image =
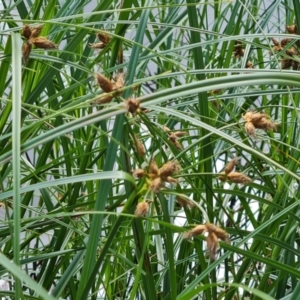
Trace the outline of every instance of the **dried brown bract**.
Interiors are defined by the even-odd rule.
[[[225,174],[228,174],[233,171],[234,168],[238,162],[238,158],[235,158],[231,160],[226,166],[224,170]]]
[[[138,217],[145,217],[147,214],[149,210],[149,203],[145,201],[143,201],[138,203],[134,214]]]
[[[44,49],[47,50],[54,49],[58,48],[58,45],[56,44],[44,37],[38,37],[34,38],[31,38],[30,41],[33,44],[38,48]]]
[[[250,183],[252,182],[251,178],[242,173],[236,172],[232,172],[228,174],[227,173],[227,177],[231,182],[236,183],[245,184]]]
[[[92,104],[101,104],[110,103],[113,99],[114,97],[111,95],[104,94],[100,95],[100,97],[93,101]]]
[[[214,260],[216,259],[217,250],[219,246],[218,238],[227,243],[231,243],[230,242],[229,236],[227,232],[221,228],[213,224],[208,223],[203,225],[198,225],[191,230],[185,233],[184,233],[183,237],[186,238],[190,238],[195,236],[201,234],[207,233],[206,239],[207,247],[209,254],[210,258]]]

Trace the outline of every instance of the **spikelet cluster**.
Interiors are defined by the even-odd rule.
[[[251,178],[244,174],[239,172],[233,171],[239,159],[235,158],[229,162],[225,167],[224,172],[221,173],[218,178],[220,179],[218,180],[224,181],[228,180],[234,183],[247,184],[252,182]]]
[[[274,52],[279,53],[279,55],[283,56],[283,59],[281,61],[281,68],[284,69],[288,69],[292,68],[294,70],[299,70],[300,66],[299,60],[299,52],[297,47],[300,47],[300,42],[297,38],[297,40],[290,38],[283,39],[280,41],[276,40],[275,38],[271,38],[273,44],[272,51],[270,53],[272,56]],[[298,31],[296,23],[291,25],[286,25],[286,31],[290,34],[298,35]],[[290,57],[285,57],[288,55]],[[297,57],[298,59],[294,59]]]
[[[134,214],[138,217],[144,217],[148,214],[149,208],[149,201],[143,201],[138,203]]]
[[[244,57],[245,53],[245,50],[243,45],[241,41],[236,41],[235,44],[233,54],[233,56],[237,59]],[[249,69],[253,69],[253,65],[251,61],[247,61],[246,65],[245,67]]]
[[[188,239],[201,234],[207,233],[206,238],[207,247],[210,258],[214,260],[216,259],[217,249],[219,248],[219,244],[218,240],[220,239],[226,243],[230,243],[230,239],[229,236],[227,232],[221,228],[211,223],[206,223],[208,224],[204,224],[198,225],[191,230],[187,232],[182,236],[187,239]]]
[[[168,127],[164,126],[163,129],[167,132],[169,136],[169,140],[178,150],[182,150],[183,149],[182,146],[178,140],[179,138],[187,135],[186,132],[180,131],[178,131],[172,132]]]
[[[107,33],[99,32],[97,35],[98,38],[100,42],[92,44],[89,44],[90,47],[94,49],[103,49],[107,46],[110,41],[110,37]]]
[[[253,111],[249,111],[244,115],[242,115],[242,117],[245,121],[245,129],[247,133],[251,136],[256,136],[256,129],[271,130],[276,130],[277,126],[273,121],[269,119],[265,113],[261,113]]]
[[[154,193],[158,193],[162,187],[164,187],[165,182],[177,184],[177,179],[173,178],[173,174],[177,172],[179,168],[177,162],[175,161],[169,161],[163,165],[159,168],[156,163],[155,160],[151,160],[150,164],[149,165],[148,170],[140,169],[134,170],[132,173],[134,177],[139,178],[146,177],[147,179],[148,185],[150,190]]]
[[[103,75],[98,73],[94,75],[96,76],[95,77],[99,86],[99,87],[106,93],[101,95],[98,99],[93,102],[93,104],[101,104],[108,103],[112,101],[114,97],[119,96],[122,94],[122,90],[121,90],[124,86],[125,82],[124,81],[124,74],[122,73],[118,73],[115,78],[114,81],[112,81]]]
[[[22,46],[22,50],[23,58],[24,62],[27,63],[29,56],[31,52],[32,46],[33,45],[38,48],[40,48],[46,50],[54,49],[58,48],[58,45],[49,40],[45,37],[38,35],[41,33],[43,26],[41,25],[34,27],[32,27],[27,24],[23,26],[22,33],[26,40],[26,43]]]

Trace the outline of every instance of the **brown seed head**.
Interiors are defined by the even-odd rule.
[[[221,228],[213,224],[209,223],[206,224],[207,230],[210,234],[211,232],[215,233],[218,238],[228,243],[230,242],[229,236],[227,232]]]
[[[35,38],[39,36],[38,35],[41,33],[43,26],[44,25],[39,25],[33,28],[30,29],[32,29],[31,38]]]
[[[251,121],[254,125],[255,127],[255,123],[260,121],[262,119],[266,117],[266,114],[264,113],[254,112],[251,118]]]
[[[170,176],[167,177],[163,179],[165,180],[165,181],[170,183],[177,184],[178,182],[178,180]]]
[[[245,113],[247,114],[242,115],[242,118],[247,122],[251,122],[252,121],[252,117],[254,113],[253,111],[249,111],[247,112]]]
[[[233,171],[234,168],[238,162],[238,160],[239,159],[235,158],[231,160],[226,166],[224,170],[225,174],[228,174]]]
[[[150,185],[150,188],[153,193],[158,193],[163,186],[163,182],[161,178],[160,177],[156,177],[158,178],[153,179]]]
[[[284,47],[290,43],[291,43],[292,39],[290,38],[285,38],[287,39],[282,39],[280,43],[282,47]]]
[[[178,162],[174,161],[169,161],[163,165],[159,170],[159,176],[164,180],[169,176],[174,175],[172,174],[178,170]]]
[[[142,169],[137,169],[132,171],[132,175],[136,178],[142,178],[145,174],[144,170]]]
[[[108,44],[110,40],[110,36],[108,34],[101,32],[100,31],[97,35],[100,41],[105,45],[106,45]]]
[[[223,182],[225,182],[227,180],[227,176],[225,174],[223,175],[224,174],[221,175],[217,178]]]
[[[58,45],[55,44],[51,41],[44,37],[37,37],[35,38],[31,38],[30,41],[33,44],[38,48],[44,49],[47,50],[54,49],[58,48]]]
[[[238,183],[245,184],[250,183],[252,182],[251,178],[250,178],[244,174],[243,173],[235,172],[231,172],[233,173],[229,173],[227,176],[230,181],[234,183]]]
[[[138,203],[135,211],[135,215],[139,217],[145,217],[147,214],[149,210],[149,206],[148,202],[144,201]]]
[[[111,81],[106,77],[102,75],[97,73],[95,76],[100,87],[104,92],[109,93],[113,91],[113,85]]]
[[[297,52],[296,48],[293,47],[291,48],[287,50],[286,49],[286,54],[292,56],[297,55],[298,54],[298,50]]]
[[[275,46],[280,46],[280,42],[274,38],[271,38],[272,41]]]
[[[174,132],[170,135],[173,135],[178,138],[181,137],[185,136],[188,134],[186,132],[182,131],[178,131]]]
[[[263,118],[258,121],[252,124],[257,128],[259,129],[270,130],[276,130],[276,124],[272,121],[264,117],[265,118]]]
[[[31,35],[32,31],[31,32],[31,27],[27,24],[25,24],[22,29],[22,35],[27,39],[29,39]]]

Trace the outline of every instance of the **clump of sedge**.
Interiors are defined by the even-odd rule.
[[[244,174],[242,173],[233,171],[238,161],[238,158],[235,158],[229,162],[225,167],[224,172],[221,173],[218,178],[220,179],[218,180],[224,181],[228,180],[234,183],[247,184],[252,182],[252,179]]]
[[[154,193],[158,193],[162,187],[164,187],[165,182],[177,184],[177,179],[173,178],[173,174],[177,172],[179,168],[177,162],[175,161],[169,161],[159,168],[154,160],[151,160],[148,170],[138,169],[133,171],[133,176],[138,177],[136,178],[146,177],[150,190]]]
[[[101,74],[96,74],[95,77],[97,81],[98,84],[103,91],[109,95],[104,94],[99,97],[98,99],[93,102],[93,104],[102,104],[111,102],[113,98],[122,94],[122,91],[120,91],[124,86],[124,74],[122,73],[118,73],[120,74],[117,74],[114,81],[109,80],[108,78]]]
[[[227,243],[231,243],[230,242],[229,236],[227,232],[221,228],[215,225],[210,223],[207,223],[205,224],[198,225],[191,230],[185,233],[184,233],[183,237],[187,239],[189,239],[195,236],[206,233],[206,239],[207,247],[210,258],[214,260],[216,259],[217,250],[219,246],[218,238]]]
[[[31,53],[32,45],[36,46],[35,47],[47,50],[54,49],[58,48],[58,45],[49,40],[45,37],[39,37],[39,35],[42,30],[43,26],[41,25],[35,27],[31,27],[27,24],[23,26],[22,33],[26,40],[26,43],[22,46],[22,50],[23,58],[24,62],[27,63],[30,53]]]
[[[277,126],[274,122],[269,119],[265,113],[261,113],[252,111],[248,111],[245,115],[242,115],[242,118],[246,121],[245,125],[245,129],[247,133],[251,136],[256,136],[256,129],[271,130],[276,130]]]

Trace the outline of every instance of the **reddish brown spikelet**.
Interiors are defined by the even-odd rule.
[[[263,113],[254,112],[251,118],[251,122],[255,125],[255,123],[260,121],[262,119],[266,117],[266,115],[267,114]]]
[[[102,94],[99,98],[92,102],[92,104],[102,104],[109,103],[113,100],[113,96],[112,95]]]
[[[245,125],[245,129],[246,133],[250,135],[250,136],[254,136],[254,137],[256,136],[256,132],[255,127],[252,122],[246,122]]]
[[[172,174],[178,170],[178,163],[175,161],[169,161],[163,165],[159,170],[159,175],[165,180],[164,178],[167,178],[169,176],[174,175]]]
[[[275,46],[280,46],[280,42],[274,38],[271,38],[272,41]]]
[[[225,242],[230,243],[230,241],[229,236],[227,232],[221,228],[213,224],[209,223],[207,225],[206,223],[207,230],[210,234],[211,232],[215,233],[218,238]]]
[[[134,177],[138,178],[142,178],[145,174],[144,170],[142,169],[137,169],[133,171],[132,174]]]
[[[188,134],[186,132],[182,131],[178,131],[174,132],[171,134],[178,138],[181,137],[185,136]]]
[[[144,146],[140,140],[136,137],[135,138],[136,148],[138,155],[142,156],[143,157],[145,156],[146,152]]]
[[[25,24],[22,29],[22,35],[27,39],[29,39],[30,38],[32,33],[31,28],[28,24]]]
[[[106,77],[102,75],[97,73],[95,76],[100,87],[104,92],[109,93],[113,91],[113,85],[111,81]]]
[[[27,63],[29,56],[31,52],[32,46],[33,45],[29,43],[25,43],[22,47],[23,61],[24,59],[25,64]]]
[[[232,172],[238,161],[238,160],[239,159],[235,158],[231,160],[226,166],[224,170],[225,174],[230,174],[228,173]]]
[[[202,225],[198,225],[191,230],[187,232],[184,233],[183,238],[188,239],[197,235],[199,235],[203,233],[205,230],[206,232],[206,225],[200,224]]]
[[[139,217],[145,217],[147,214],[149,210],[149,206],[148,202],[144,201],[138,203],[135,211],[135,215]]]
[[[47,50],[54,49],[58,48],[58,45],[55,44],[51,41],[44,37],[37,37],[35,38],[31,38],[30,41],[33,44],[38,48],[44,49]]]
[[[251,178],[250,178],[244,174],[243,173],[235,172],[231,172],[233,173],[229,173],[227,176],[230,181],[234,183],[238,183],[243,184],[251,183],[252,182]]]
[[[280,43],[282,47],[284,47],[290,43],[291,43],[292,39],[290,38],[285,38],[287,39],[282,39]]]
[[[258,121],[254,123],[253,121],[253,123],[256,128],[267,130],[276,130],[276,124],[272,121],[264,117],[265,118],[263,118]]]
[[[159,169],[155,161],[155,160],[152,159],[149,165],[149,173],[150,177],[155,178],[159,176]]]
[[[129,112],[133,114],[137,114],[135,113],[139,112],[140,108],[140,100],[131,98],[127,100],[125,104],[128,109]]]
[[[179,183],[178,182],[178,180],[170,176],[167,176],[164,180],[167,182],[175,184]]]
[[[209,255],[212,260],[215,260],[216,258],[217,250],[219,246],[218,239],[215,233],[213,232],[211,232],[206,238],[207,247]]]
[[[242,43],[240,41],[236,41],[234,48],[234,52],[233,53],[235,58],[239,58],[244,56],[245,51],[242,46]]]
[[[30,29],[32,29],[31,38],[35,38],[39,36],[38,35],[41,33],[43,26],[44,25],[39,25],[33,28]]]
[[[163,186],[163,182],[161,178],[159,177],[154,179],[153,179],[150,185],[150,188],[153,193],[158,193]]]
[[[227,176],[225,174],[223,175],[224,174],[221,175],[217,178],[223,182],[225,182],[227,180]]]
[[[94,49],[104,49],[106,45],[104,43],[100,42],[101,43],[97,43],[89,44],[90,47]]]
[[[105,45],[107,45],[110,41],[110,37],[109,35],[105,33],[99,32],[97,35],[100,41]]]

